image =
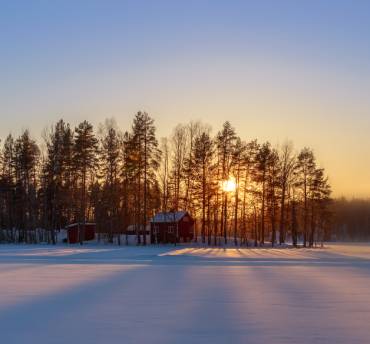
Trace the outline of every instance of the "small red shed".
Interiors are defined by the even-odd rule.
[[[82,241],[85,241],[94,240],[95,236],[96,224],[94,223],[73,223],[75,224],[71,224],[66,227],[67,233],[68,243],[72,244],[75,243],[79,243],[80,241],[80,235],[82,239]]]
[[[187,211],[176,211],[174,212],[165,212],[157,213],[151,220],[151,243],[165,243],[186,242],[190,242],[194,237],[194,220]]]

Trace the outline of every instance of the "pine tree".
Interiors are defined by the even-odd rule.
[[[19,241],[34,241],[34,239],[31,235],[37,224],[37,205],[36,201],[37,183],[37,169],[40,152],[36,143],[30,136],[30,135],[27,129],[15,142],[14,149],[14,158],[13,162],[15,170],[15,193],[16,221],[16,225],[19,231]]]
[[[246,144],[245,149],[243,156],[243,161],[242,161],[244,169],[242,185],[242,190],[243,194],[241,216],[242,223],[241,236],[243,241],[248,245],[248,241],[247,232],[248,234],[247,225],[248,210],[247,201],[249,196],[249,199],[253,192],[253,174],[256,157],[259,147],[257,140],[252,140]],[[251,200],[248,201],[252,204]]]
[[[121,149],[121,141],[116,130],[112,125],[108,125],[105,129],[104,136],[101,141],[101,154],[102,176],[104,180],[103,189],[103,196],[100,204],[106,205],[106,211],[105,216],[101,216],[100,221],[104,220],[109,229],[109,241],[113,243],[113,236],[114,232],[117,232],[119,223],[119,214],[120,192],[121,192],[119,176]]]
[[[183,209],[191,212],[195,212],[193,198],[193,189],[194,185],[193,180],[193,175],[195,147],[195,140],[200,136],[202,132],[207,132],[210,130],[199,122],[190,122],[186,127],[186,140],[187,144],[186,146],[187,150],[186,155],[184,162],[183,172],[185,185],[184,196],[184,204]]]
[[[232,161],[231,165],[236,185],[234,197],[235,197],[234,204],[234,243],[236,247],[238,243],[237,237],[238,229],[239,198],[240,188],[241,177],[245,168],[244,163],[246,148],[246,144],[238,137],[235,144],[232,155]]]
[[[78,216],[78,222],[83,224],[82,225],[79,230],[80,244],[82,245],[84,238],[84,233],[87,211],[87,187],[88,179],[92,177],[91,173],[97,168],[97,163],[98,141],[94,134],[92,125],[86,121],[84,121],[75,128],[75,133],[73,155],[73,159],[75,171],[76,172],[80,188],[80,202]]]
[[[290,180],[294,169],[295,161],[295,157],[293,154],[293,147],[291,143],[287,143],[282,146],[280,153],[280,179],[279,183],[280,189],[280,212],[279,235],[279,243],[281,244],[285,243],[286,231],[286,225],[285,221],[286,215],[286,198]]]
[[[323,168],[316,168],[312,179],[309,185],[309,197],[311,206],[310,221],[309,245],[311,247],[313,247],[315,239],[315,236],[318,224],[320,221],[320,215],[325,214],[328,218],[328,215],[326,211],[327,205],[330,200],[331,189],[326,176]]]
[[[120,176],[122,185],[121,188],[122,192],[121,199],[122,199],[121,214],[123,228],[126,234],[126,244],[128,244],[127,229],[130,223],[132,224],[136,220],[135,213],[137,205],[134,201],[136,197],[136,163],[135,146],[131,134],[126,131],[123,135],[121,151],[121,159],[122,163],[121,167]],[[139,233],[137,230],[138,241],[139,243]]]
[[[7,240],[14,241],[13,232],[13,228],[15,224],[14,211],[15,211],[14,202],[15,181],[14,158],[15,151],[14,142],[12,135],[8,135],[4,142],[3,148],[1,154],[1,167],[0,186],[1,208],[1,226],[6,229],[6,235],[2,236]]]
[[[162,153],[162,157],[160,171],[159,175],[161,192],[161,211],[164,212],[168,212],[169,194],[169,158],[170,154],[169,150],[169,146],[167,138],[162,138],[161,143],[161,147],[160,149]]]
[[[261,228],[260,233],[260,245],[264,245],[265,235],[265,226],[266,204],[266,199],[268,176],[268,171],[272,152],[270,143],[266,142],[260,146],[258,151],[256,155],[256,160],[254,176],[254,180],[260,187],[260,200],[261,204],[260,209],[261,218],[260,223]]]
[[[230,122],[226,121],[223,125],[223,129],[219,132],[216,139],[216,143],[218,151],[219,157],[219,161],[221,172],[221,178],[220,182],[222,183],[229,180],[230,174],[230,170],[232,159],[232,155],[236,138],[235,129],[231,126]],[[222,198],[221,211],[221,232],[223,233],[224,239],[225,244],[227,244],[227,239],[228,233],[227,228],[228,212],[227,214],[228,204],[228,197],[227,192],[223,192]]]
[[[70,138],[71,132],[69,125],[62,120],[60,120],[46,138],[47,155],[45,159],[43,170],[43,192],[44,204],[43,208],[44,214],[44,225],[50,229],[52,243],[55,244],[55,230],[60,228],[68,222],[66,206],[70,203],[71,197],[66,200],[66,196],[71,195],[69,188],[72,187],[67,183],[66,176],[71,168],[71,162],[68,156],[71,148],[70,145],[72,141],[67,139]]]
[[[143,199],[143,206],[141,214],[142,219],[141,223],[143,230],[143,244],[146,245],[146,226],[148,218],[149,184],[153,182],[155,178],[155,173],[159,165],[160,152],[158,148],[158,142],[155,135],[155,130],[154,121],[146,112],[138,112],[134,119],[132,130],[132,138],[135,145],[137,160],[137,168],[139,188],[138,193],[138,203],[140,204]],[[141,193],[141,182],[142,184],[142,196]]]
[[[272,148],[268,163],[267,186],[267,203],[270,220],[271,228],[271,245],[274,246],[276,242],[276,227],[277,215],[278,203],[277,190],[279,185],[280,165],[279,156],[276,150]]]
[[[209,203],[210,183],[211,183],[210,179],[212,171],[213,147],[213,143],[208,133],[203,131],[195,140],[194,147],[193,175],[195,180],[195,190],[199,193],[200,199],[202,217],[201,228],[201,232],[202,242],[205,243],[206,235],[206,225],[209,232],[209,216],[206,222],[207,203]]]
[[[172,165],[171,177],[173,186],[173,192],[172,209],[177,211],[181,207],[181,203],[184,198],[182,190],[183,188],[183,184],[185,181],[184,174],[186,157],[187,147],[187,131],[186,126],[182,125],[177,125],[175,128],[171,138],[172,153],[172,157],[171,161]]]
[[[316,167],[316,163],[314,155],[312,150],[308,148],[304,148],[297,156],[297,161],[295,166],[296,182],[296,187],[300,190],[300,194],[303,202],[303,244],[305,248],[307,244],[308,234],[308,227],[309,205],[309,187],[314,177]]]

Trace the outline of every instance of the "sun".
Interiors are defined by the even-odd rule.
[[[231,192],[235,191],[236,187],[236,183],[234,179],[229,179],[221,182],[221,186],[223,191],[226,192]]]

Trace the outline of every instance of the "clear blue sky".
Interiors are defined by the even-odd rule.
[[[147,110],[156,120],[160,136],[168,135],[176,123],[199,119],[210,123],[216,131],[225,120],[230,120],[243,138],[269,139],[274,145],[291,138],[298,149],[306,144],[314,148],[323,166],[327,169],[337,195],[370,195],[370,1],[313,0],[309,1],[148,1],[6,1],[0,0],[0,136],[4,137],[11,130],[16,136],[22,128],[29,128],[37,139],[43,128],[61,117],[74,124],[85,118],[96,124],[108,117],[114,117],[123,128],[128,127],[136,110]]]

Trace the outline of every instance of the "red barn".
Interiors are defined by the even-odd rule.
[[[151,220],[151,243],[165,243],[188,242],[194,239],[194,220],[187,211],[178,211],[176,212],[165,212],[157,213]]]
[[[71,224],[66,227],[68,240],[68,243],[72,244],[73,243],[79,243],[80,241],[80,234],[82,238],[82,241],[85,241],[94,240],[95,236],[96,224],[94,223],[85,223],[85,225],[81,223],[73,223],[75,224]]]

